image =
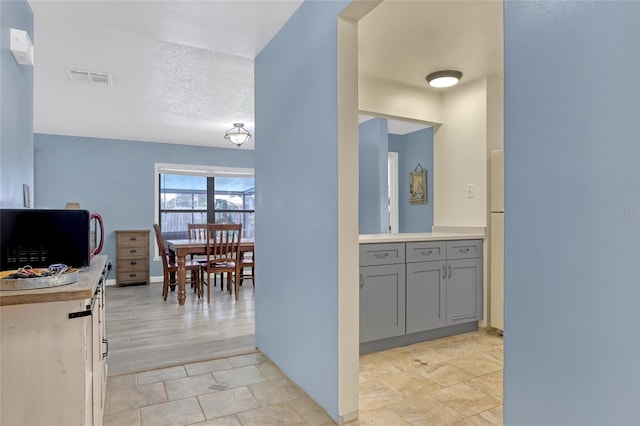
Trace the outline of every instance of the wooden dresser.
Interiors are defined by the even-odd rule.
[[[149,230],[116,230],[116,286],[135,284],[145,284],[149,285],[150,281],[149,240]]]

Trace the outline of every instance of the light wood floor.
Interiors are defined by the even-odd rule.
[[[154,283],[150,285],[120,287],[108,286],[106,290],[106,336],[109,341],[108,376],[141,371],[255,352],[255,294],[250,282],[241,288],[239,300],[217,288],[212,289],[211,304],[206,304],[206,297],[199,300],[192,290],[187,290],[187,299],[184,306],[178,306],[176,292],[170,292],[166,302],[162,300],[162,283]]]

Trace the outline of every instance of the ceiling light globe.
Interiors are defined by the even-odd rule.
[[[438,71],[430,74],[425,78],[430,86],[436,88],[445,88],[450,87],[456,85],[460,80],[463,74],[459,71],[451,70],[447,70],[443,71]]]
[[[252,136],[250,132],[244,128],[244,123],[234,123],[234,127],[226,132],[224,137],[228,140],[233,143],[239,147],[246,142],[251,139]]]

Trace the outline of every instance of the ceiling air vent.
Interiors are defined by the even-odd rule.
[[[68,68],[67,71],[67,75],[70,81],[72,82],[89,84],[103,86],[108,86],[112,85],[112,77],[110,73],[85,70],[80,69]]]

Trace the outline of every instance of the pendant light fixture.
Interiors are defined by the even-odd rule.
[[[224,137],[228,140],[233,143],[239,147],[246,142],[251,139],[252,136],[250,132],[244,128],[244,123],[234,123],[234,127],[226,132]]]
[[[455,70],[445,70],[441,71],[434,72],[426,76],[426,80],[431,87],[438,88],[445,88],[453,86],[457,84],[463,75],[462,72]]]

